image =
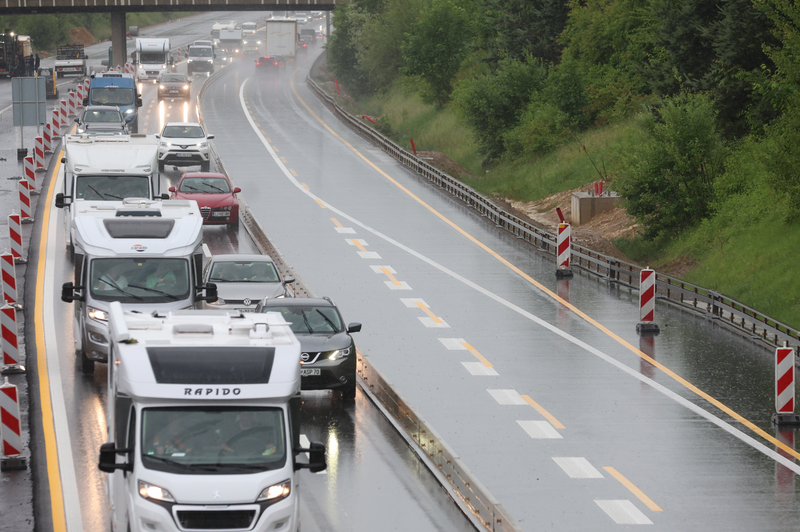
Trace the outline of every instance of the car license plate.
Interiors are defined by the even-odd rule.
[[[213,212],[212,215],[214,217],[228,217],[230,216],[230,212],[228,211],[222,211],[218,212]]]
[[[320,369],[318,368],[304,368],[302,369],[301,370],[301,376],[319,376],[320,374]]]
[[[169,90],[169,93],[176,93],[180,92],[176,89],[173,89]]]
[[[176,156],[181,157],[191,157],[192,155],[192,153],[184,152],[178,152],[177,151]]]
[[[243,313],[252,313],[255,311],[255,307],[251,308],[239,308],[235,310],[237,310]]]

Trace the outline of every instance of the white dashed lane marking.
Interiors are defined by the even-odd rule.
[[[593,478],[605,478],[597,469],[593,467],[587,459],[582,457],[553,457],[553,459],[572,479]]]

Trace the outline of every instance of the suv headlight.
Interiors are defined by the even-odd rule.
[[[198,144],[197,143],[197,147],[202,149],[204,148],[208,148],[208,142],[202,142]]]
[[[97,321],[106,322],[108,321],[108,313],[104,310],[88,307],[88,314],[89,318]]]
[[[160,86],[159,84],[159,89],[163,89],[161,90],[165,89],[165,87],[162,83]]]
[[[156,501],[169,502],[176,502],[170,492],[164,489],[140,480],[138,481],[139,493],[143,498]]]
[[[289,496],[291,492],[291,480],[287,480],[268,487],[263,490],[257,498],[257,502],[264,501],[269,501],[273,503],[277,502]]]
[[[169,142],[161,142],[158,144],[162,147],[171,147],[172,144]]]
[[[345,358],[350,355],[351,350],[349,347],[344,349],[334,350],[328,354],[328,359],[333,361]]]

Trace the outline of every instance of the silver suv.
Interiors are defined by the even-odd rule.
[[[213,139],[214,135],[207,135],[201,125],[197,123],[175,122],[165,123],[160,135],[156,135],[159,140],[158,170],[163,171],[166,165],[172,165],[177,167],[190,166],[200,166],[202,172],[207,172],[210,168],[210,153],[209,140]]]

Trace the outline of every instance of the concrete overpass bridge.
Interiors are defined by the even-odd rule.
[[[0,15],[79,13],[97,13],[106,12],[111,14],[113,59],[115,64],[124,64],[127,60],[126,37],[127,28],[126,17],[127,12],[208,11],[331,11],[338,5],[347,5],[352,0],[0,0]]]

